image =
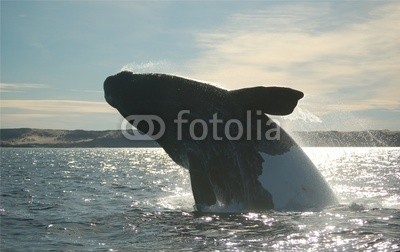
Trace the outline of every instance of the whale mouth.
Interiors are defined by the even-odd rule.
[[[115,108],[115,101],[112,96],[109,95],[105,95],[105,99],[108,104]]]

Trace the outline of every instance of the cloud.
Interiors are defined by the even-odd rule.
[[[74,129],[96,129],[100,130],[107,129],[115,129],[119,128],[123,119],[117,111],[104,102],[68,100],[1,100],[0,104],[1,109],[0,124],[2,128],[19,128],[23,127],[36,128]]]
[[[331,18],[335,5],[324,4],[316,6],[306,4],[294,5],[285,10],[281,6],[249,14],[245,13],[233,15],[228,23],[216,30],[199,33],[197,37],[198,46],[205,52],[191,62],[191,76],[219,83],[230,89],[259,85],[274,85],[287,86],[304,91],[308,97],[304,101],[305,107],[310,108],[317,113],[336,108],[358,111],[363,109],[380,108],[400,110],[398,82],[400,78],[400,34],[396,24],[400,24],[400,3],[387,3],[378,7],[346,15],[335,14],[338,21]],[[329,108],[321,101],[339,102]]]
[[[99,94],[103,94],[103,91],[101,90],[97,90],[81,89],[68,89],[68,91],[82,93],[92,93]]]
[[[35,128],[58,129],[79,129],[96,130],[119,129],[123,118],[116,113],[114,115],[97,113],[89,116],[86,114],[76,114],[72,113],[62,114],[47,114],[25,113],[20,114],[2,114],[0,120],[1,128]]]
[[[0,83],[0,91],[3,92],[22,92],[33,89],[42,89],[49,88],[49,85],[43,84],[24,83]]]
[[[48,114],[65,114],[72,113],[81,114],[104,113],[115,113],[114,109],[104,102],[83,101],[69,100],[1,100],[1,109],[12,109],[20,111],[23,111],[35,114],[39,114],[43,115]]]

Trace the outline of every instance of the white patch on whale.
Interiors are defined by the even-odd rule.
[[[263,152],[259,152],[264,159],[263,166],[263,172],[258,178],[263,187],[270,192],[273,198],[274,205],[274,209],[279,210],[295,210],[320,209],[329,205],[337,204],[337,199],[328,184],[317,169],[303,151],[300,147],[292,147],[289,151],[280,155],[269,155]]]

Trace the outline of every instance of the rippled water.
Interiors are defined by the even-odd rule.
[[[271,251],[326,250],[380,250],[395,251],[400,249],[400,148],[305,148],[305,150],[332,186],[342,204],[317,212],[286,212],[268,211],[256,213],[231,214],[227,213],[201,214],[193,212],[193,203],[187,171],[179,167],[160,149],[20,149],[2,148],[1,153],[1,201],[0,205],[1,231],[1,250],[118,250],[123,251],[130,250],[267,250]]]

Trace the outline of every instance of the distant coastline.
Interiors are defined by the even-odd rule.
[[[95,131],[79,130],[62,130],[42,129],[20,128],[18,129],[0,129],[0,147],[38,147],[61,148],[74,148],[78,147],[87,148],[111,148],[160,147],[155,141],[132,141],[125,138],[120,130]],[[291,134],[296,141],[302,146],[307,147],[400,147],[400,131],[378,130],[371,131],[357,131],[349,132],[327,131],[293,132]]]

